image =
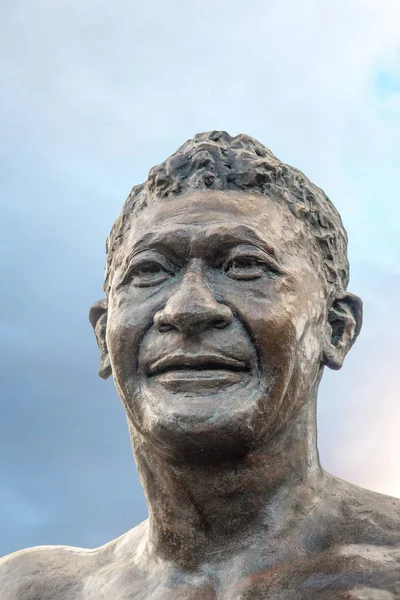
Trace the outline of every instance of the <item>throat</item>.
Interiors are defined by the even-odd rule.
[[[322,493],[324,474],[319,464],[314,431],[310,422],[312,415],[306,413],[300,421],[292,423],[279,436],[275,436],[273,445],[266,443],[256,451],[241,457],[217,462],[211,460],[197,461],[188,460],[172,461],[160,452],[130,424],[130,431],[139,474],[149,505],[149,550],[152,554],[172,561],[183,566],[195,566],[203,562],[210,554],[217,560],[221,560],[252,547],[260,535],[274,540],[294,525],[302,514],[307,514],[317,504]]]

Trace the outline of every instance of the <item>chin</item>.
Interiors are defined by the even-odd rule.
[[[191,394],[172,394],[158,398],[151,395],[142,395],[140,399],[140,417],[137,413],[128,417],[131,424],[155,449],[171,460],[178,462],[203,462],[212,463],[241,458],[254,451],[262,445],[268,435],[268,424],[266,419],[265,405],[270,403],[271,399],[255,390],[249,395],[235,393],[231,390],[207,395]]]

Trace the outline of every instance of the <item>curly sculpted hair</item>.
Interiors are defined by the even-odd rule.
[[[294,216],[305,223],[320,257],[324,282],[328,296],[338,296],[346,290],[349,280],[349,266],[347,256],[347,235],[338,212],[324,192],[316,186],[300,171],[282,162],[267,148],[250,136],[241,134],[233,137],[223,131],[196,134],[161,164],[151,169],[145,183],[133,187],[119,216],[113,226],[106,243],[107,258],[105,272],[104,292],[108,295],[110,288],[110,278],[116,254],[131,224],[132,214],[146,207],[153,200],[181,194],[195,189],[238,190],[266,195],[281,203],[285,203]]]

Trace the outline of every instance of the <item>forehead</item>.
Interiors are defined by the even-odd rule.
[[[304,246],[304,240],[309,238],[301,221],[293,216],[285,204],[267,196],[233,191],[226,192],[210,191],[195,191],[179,196],[173,196],[162,199],[154,199],[149,205],[132,216],[132,222],[130,230],[124,241],[125,251],[131,252],[136,245],[139,250],[160,243],[188,245],[197,243],[206,248],[213,249],[226,242],[247,242],[266,246],[268,251],[273,249],[280,253],[294,246],[298,248]]]

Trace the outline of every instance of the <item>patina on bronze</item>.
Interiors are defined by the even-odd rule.
[[[318,460],[316,427],[317,390],[325,366],[338,370],[361,329],[362,309],[360,298],[348,292],[347,236],[338,213],[323,191],[311,183],[301,172],[279,161],[270,151],[250,136],[215,132],[196,135],[162,164],[152,169],[145,184],[134,187],[107,241],[105,298],[93,306],[89,314],[101,353],[100,377],[112,376],[126,411],[133,450],[149,509],[149,520],[95,551],[68,547],[39,547],[18,552],[1,560],[1,600],[314,600],[387,600],[400,598],[400,503],[396,499],[360,488],[323,471]]]

